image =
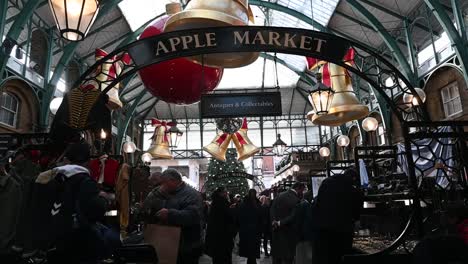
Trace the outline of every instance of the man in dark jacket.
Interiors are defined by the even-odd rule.
[[[38,201],[37,208],[42,211],[37,212],[38,220],[36,243],[42,243],[42,246],[47,246],[45,242],[51,236],[55,236],[55,241],[47,241],[57,248],[51,255],[50,263],[72,263],[82,261],[95,261],[103,257],[104,251],[110,248],[105,248],[105,243],[99,243],[100,238],[95,231],[95,224],[103,218],[109,203],[107,194],[100,191],[98,185],[90,176],[89,171],[86,167],[90,157],[90,147],[87,143],[70,144],[64,156],[68,165],[57,167],[52,170],[42,173],[36,178],[36,193],[34,194]],[[50,191],[62,190],[56,193],[50,198]],[[43,210],[49,203],[53,205],[51,209]],[[50,220],[46,224],[39,219]],[[61,214],[64,218],[56,218]]]
[[[314,228],[313,257],[315,262],[319,264],[331,264],[340,263],[342,256],[350,252],[352,248],[353,232],[355,221],[359,219],[361,209],[363,202],[363,198],[361,192],[354,185],[354,180],[359,178],[357,172],[353,169],[348,169],[342,174],[329,177],[323,181],[320,187],[315,201],[313,207],[312,227]]]
[[[293,185],[291,189],[280,194],[273,202],[271,210],[271,215],[274,226],[272,245],[273,264],[288,264],[293,263],[298,235],[293,226],[289,225],[281,225],[281,220],[285,219],[293,214],[293,211],[296,206],[301,200],[302,195],[305,189],[305,184],[297,182]]]
[[[150,193],[143,204],[143,211],[145,223],[150,224],[163,224],[181,227],[181,234],[178,259],[178,264],[198,264],[198,260],[202,252],[201,229],[203,210],[201,195],[194,189],[183,182],[182,177],[179,172],[173,169],[168,169],[163,172],[161,176],[161,185]]]

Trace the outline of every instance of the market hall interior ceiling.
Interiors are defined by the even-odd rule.
[[[399,67],[398,58],[399,54],[407,59],[420,79],[419,86],[424,85],[424,77],[444,61],[454,56],[456,52],[451,46],[451,33],[445,31],[436,12],[443,12],[452,19],[456,20],[450,0],[439,1],[443,10],[434,11],[430,1],[370,0],[281,0],[275,1],[249,0],[254,17],[253,25],[302,28],[332,33],[359,42],[375,50]],[[24,75],[28,81],[39,88],[47,89],[51,84],[56,86],[55,96],[59,97],[70,88],[84,70],[96,62],[95,49],[99,48],[111,52],[130,37],[136,40],[144,28],[155,18],[164,14],[166,4],[175,1],[127,0],[108,0],[102,2],[100,13],[83,41],[75,43],[60,38],[54,19],[47,1],[6,1],[3,5],[7,6],[2,23],[2,35],[13,34],[18,45],[14,47],[7,65],[12,71]],[[308,74],[306,57],[283,54],[262,53],[260,57],[250,65],[235,69],[225,69],[221,81],[214,93],[242,91],[249,92],[261,89],[281,89],[283,115],[304,115],[312,109],[307,99],[307,91],[311,86],[301,77]],[[120,91],[121,100],[127,107],[138,101],[134,114],[139,119],[157,118],[162,119],[196,119],[200,117],[198,104],[182,105],[169,104],[147,92],[142,97],[138,96],[145,88],[139,75],[135,75]],[[361,101],[376,105],[376,99],[367,83],[357,78],[353,83]],[[27,5],[35,7],[31,19],[23,22],[18,15]],[[46,74],[47,44],[52,39],[50,72]],[[468,1],[456,1],[460,10],[466,10]],[[19,29],[9,30],[17,23],[25,22]],[[45,82],[43,78],[50,78],[49,83]],[[182,7],[187,1],[181,0]],[[63,74],[57,75],[55,69]],[[408,43],[414,48],[409,50]]]

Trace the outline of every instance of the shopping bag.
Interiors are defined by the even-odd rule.
[[[159,260],[159,264],[177,264],[177,259],[179,247],[181,228],[179,227],[160,225],[154,224],[150,224],[145,227],[144,234],[145,242],[153,246],[157,253]]]

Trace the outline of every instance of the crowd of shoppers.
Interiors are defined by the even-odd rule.
[[[359,174],[353,169],[348,169],[342,174],[329,177],[323,181],[315,198],[303,183],[297,182],[288,190],[279,194],[272,200],[266,195],[257,196],[257,190],[251,189],[245,197],[230,194],[225,187],[219,187],[207,197],[185,183],[177,170],[169,169],[162,172],[155,172],[148,179],[153,189],[142,204],[139,214],[145,225],[159,225],[180,228],[180,236],[177,254],[177,264],[197,264],[203,254],[210,256],[214,264],[231,264],[233,253],[245,258],[247,264],[255,264],[260,257],[262,247],[265,258],[272,256],[272,264],[340,264],[343,256],[351,253],[355,222],[359,219],[364,197],[358,188]],[[89,144],[71,144],[65,153],[63,164],[55,169],[41,173],[35,182],[37,199],[35,206],[38,229],[31,242],[48,247],[49,263],[80,263],[94,263],[112,255],[113,250],[121,246],[120,240],[112,231],[101,224],[104,214],[112,199],[107,193],[100,191],[98,184],[90,176],[87,164],[90,158]],[[447,221],[459,238],[427,238],[416,247],[414,256],[417,263],[430,263],[426,259],[446,258],[442,256],[432,256],[434,246],[445,244],[458,253],[464,247],[463,242],[468,243],[468,222],[465,207],[452,207],[447,213]],[[467,259],[465,253],[456,259]]]

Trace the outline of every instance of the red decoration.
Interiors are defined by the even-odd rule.
[[[331,87],[331,78],[330,73],[328,67],[328,63],[329,62],[310,57],[306,57],[308,65],[309,70],[313,70],[318,67],[323,66],[320,70],[322,74],[322,83],[327,86]],[[355,50],[351,48],[347,51],[347,52],[343,58],[344,62],[349,65],[353,65],[354,63]]]
[[[181,104],[191,104],[200,101],[202,93],[213,91],[219,83],[223,74],[223,68],[204,67],[185,58],[179,58],[149,66],[139,71],[140,76],[147,90],[155,96],[168,103]],[[161,34],[165,24],[169,17],[164,16],[154,21],[139,37],[142,39]]]
[[[160,120],[153,118],[152,121],[152,126],[155,126],[155,134],[156,136],[156,132],[159,127],[162,126],[165,128],[165,131],[168,131],[168,128],[166,127],[170,126],[171,127],[176,125],[175,123],[171,122],[160,121]],[[165,132],[163,142],[169,142],[169,140],[167,136],[167,132],[166,134]]]

